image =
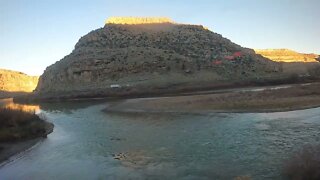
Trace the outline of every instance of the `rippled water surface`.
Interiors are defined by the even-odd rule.
[[[238,176],[249,176],[254,179],[281,179],[281,168],[284,160],[294,151],[300,148],[307,143],[318,143],[320,139],[320,108],[297,111],[273,113],[218,113],[198,115],[184,114],[110,114],[100,111],[106,107],[107,102],[99,102],[85,102],[40,104],[40,111],[46,115],[49,121],[55,124],[54,132],[45,140],[17,159],[0,167],[0,179],[232,179]]]

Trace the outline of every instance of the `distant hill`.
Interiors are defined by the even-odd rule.
[[[51,97],[62,97],[66,96],[73,97],[114,96],[137,94],[144,95],[183,91],[187,89],[197,89],[220,86],[226,83],[236,83],[267,80],[268,79],[283,79],[282,67],[280,63],[275,62],[256,54],[253,50],[242,47],[216,33],[212,32],[200,25],[189,25],[176,23],[167,18],[149,18],[117,17],[107,20],[104,27],[93,31],[80,38],[72,52],[56,63],[48,67],[40,78],[35,95]]]
[[[0,69],[0,97],[9,97],[12,95],[20,94],[22,93],[31,92],[36,88],[38,81],[39,77],[37,76],[29,76],[21,72],[14,71],[10,70]]]
[[[256,54],[260,54],[265,57],[277,62],[316,62],[320,61],[319,56],[320,55],[312,54],[305,54],[296,52],[292,50],[286,49],[255,49]]]

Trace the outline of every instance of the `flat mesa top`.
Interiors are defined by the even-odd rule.
[[[170,18],[164,17],[111,17],[106,20],[106,24],[126,24],[130,25],[137,24],[157,24],[166,23],[170,23],[174,24],[176,22],[173,22]]]

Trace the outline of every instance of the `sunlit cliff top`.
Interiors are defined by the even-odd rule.
[[[106,20],[106,24],[141,24],[153,24],[166,23],[170,23],[174,24],[175,22],[170,19],[171,18],[163,17],[111,17]]]
[[[258,54],[259,54],[274,61],[281,62],[318,62],[319,55],[313,54],[307,54],[301,53],[288,49],[255,49],[254,51]]]
[[[38,81],[39,77],[37,76],[30,76],[21,72],[14,71],[10,70],[0,69],[0,91],[13,92],[31,92],[36,88]]]

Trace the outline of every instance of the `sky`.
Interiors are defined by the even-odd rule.
[[[106,19],[111,16],[166,16],[179,23],[196,24],[201,24],[242,46],[252,48],[286,48],[305,53],[315,53],[320,54],[320,0],[314,0],[160,0],[64,0],[0,0],[0,68],[15,70],[32,75],[41,75],[46,67],[58,61],[71,52],[80,37],[93,30],[103,27]]]

